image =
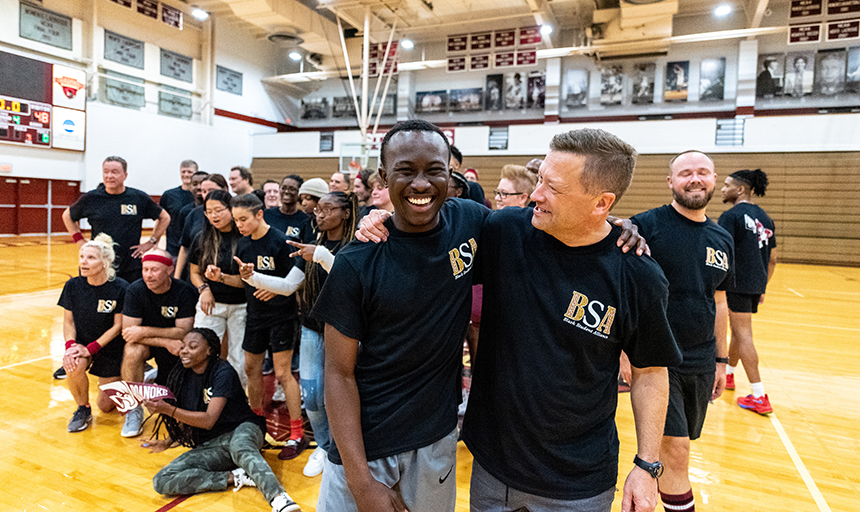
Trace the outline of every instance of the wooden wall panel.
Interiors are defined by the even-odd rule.
[[[765,197],[756,200],[769,213],[776,225],[781,261],[833,265],[860,266],[860,156],[860,152],[815,153],[719,154],[714,156],[718,179],[716,190],[708,209],[709,216],[715,221],[728,206],[722,203],[719,190],[726,176],[739,169],[763,169],[768,175],[770,183]],[[640,155],[631,186],[615,208],[614,214],[624,217],[671,202],[671,194],[667,185],[668,163],[672,155]],[[254,159],[255,184],[263,176],[281,177],[292,172],[305,177],[322,177],[327,180],[337,166],[337,159]],[[492,192],[497,186],[501,167],[507,163],[525,164],[532,158],[544,155],[466,156],[461,169],[474,168],[478,170],[480,183],[489,199],[493,201]]]

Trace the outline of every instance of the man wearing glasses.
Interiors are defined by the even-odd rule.
[[[496,190],[494,191],[496,204],[496,208],[500,209],[511,206],[524,207],[528,204],[530,196],[535,188],[537,180],[537,176],[529,171],[524,166],[509,164],[502,167],[501,178]]]

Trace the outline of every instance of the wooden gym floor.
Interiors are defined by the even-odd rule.
[[[702,438],[692,444],[691,473],[698,511],[857,511],[860,494],[860,372],[857,368],[860,354],[860,269],[779,264],[761,312],[754,316],[755,338],[761,361],[761,373],[776,413],[766,417],[737,408],[735,397],[749,392],[744,373],[737,376],[738,389],[717,400],[710,409]],[[178,448],[154,455],[139,447],[140,439],[120,438],[121,416],[96,412],[93,427],[81,433],[67,434],[66,425],[76,407],[64,382],[52,380],[51,373],[60,365],[63,348],[61,307],[55,306],[63,283],[76,272],[76,247],[60,237],[52,243],[40,238],[0,238],[0,454],[0,511],[128,511],[153,512],[173,506],[175,511],[269,510],[261,494],[254,489],[192,496],[182,503],[155,494],[150,480],[157,470],[181,453]],[[265,455],[284,485],[305,512],[314,512],[321,477],[305,478],[301,473],[309,452],[290,462],[279,461],[274,450]],[[617,420],[621,444],[619,490],[636,450],[629,394],[620,395]],[[468,483],[472,457],[461,443],[458,467],[458,512],[468,510]],[[620,510],[620,490],[612,509]]]

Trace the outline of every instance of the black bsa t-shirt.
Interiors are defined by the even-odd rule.
[[[257,240],[253,240],[250,236],[246,236],[239,240],[237,247],[237,255],[243,263],[254,263],[254,271],[266,275],[281,277],[286,277],[296,262],[290,255],[293,247],[287,244],[285,234],[275,229],[270,226],[267,232]],[[285,322],[298,320],[298,306],[296,298],[292,296],[276,295],[268,301],[262,301],[253,296],[256,288],[245,282],[244,287],[247,303],[247,325],[262,329]]]
[[[718,224],[732,235],[735,247],[735,285],[726,289],[727,291],[746,294],[764,294],[766,290],[769,262],[772,249],[776,247],[775,227],[773,222],[763,209],[756,205],[748,203],[739,203],[723,213],[718,220]]]
[[[245,290],[241,287],[235,287],[205,278],[205,267],[200,264],[202,253],[202,232],[192,242],[188,257],[189,264],[197,265],[203,279],[208,284],[216,302],[226,304],[242,304],[246,302]],[[220,242],[216,265],[220,268],[223,274],[238,275],[239,269],[234,257],[234,243],[237,249],[241,234],[221,233]]]
[[[266,419],[252,412],[238,376],[235,370],[227,361],[218,360],[211,372],[209,386],[204,383],[204,375],[189,371],[184,380],[182,389],[176,395],[178,408],[198,412],[205,412],[210,402],[211,398],[220,397],[226,398],[226,404],[219,417],[211,429],[192,427],[192,438],[197,446],[226,433],[234,431],[241,423],[251,422],[258,426],[262,432],[266,433]]]
[[[635,367],[670,366],[682,361],[665,313],[668,297],[668,284],[655,260],[623,252],[615,245],[621,230],[615,226],[603,240],[584,247],[570,247],[532,225],[533,209],[507,208],[493,213],[484,223],[478,269],[484,288],[479,350],[473,365],[472,384],[462,437],[477,461],[498,480],[521,491],[554,499],[571,500],[590,498],[616,486],[619,445],[615,423],[619,358],[623,348]]]
[[[139,245],[142,231],[142,223],[144,219],[158,219],[162,210],[145,192],[128,186],[122,194],[108,194],[101,184],[98,188],[82,195],[70,208],[71,219],[77,222],[85,217],[91,226],[91,235],[93,239],[100,233],[104,232],[112,237],[115,245],[117,272],[121,274],[141,268],[142,264],[140,259],[131,257],[131,247]]]
[[[95,341],[113,326],[115,314],[122,314],[126,291],[129,285],[126,281],[118,277],[99,286],[93,286],[89,284],[86,277],[79,276],[66,281],[57,305],[72,312],[74,321],[76,342],[85,345]],[[120,333],[100,350],[95,357],[107,357],[113,360],[121,360],[124,347],[124,341]]]
[[[194,200],[193,194],[180,186],[167,190],[160,198],[159,205],[166,210],[171,217],[171,221],[166,230],[166,250],[175,257],[178,255],[183,222],[180,218],[180,212],[186,205],[193,204]]]
[[[358,340],[361,344],[356,363],[355,374],[360,400],[362,431],[367,459],[374,460],[428,446],[450,433],[457,426],[457,407],[461,397],[462,346],[470,316],[472,275],[475,253],[479,246],[481,224],[489,209],[470,201],[449,198],[443,205],[437,226],[424,233],[405,233],[396,229],[390,219],[385,223],[390,235],[387,242],[379,244],[352,242],[340,251],[312,312],[312,317],[332,326],[345,336]],[[333,443],[327,456],[333,463],[342,464],[337,445]]]
[[[683,362],[674,369],[683,373],[713,373],[716,369],[716,347],[714,329],[716,310],[714,295],[716,291],[729,289],[734,284],[734,247],[730,234],[709,219],[702,222],[693,221],[680,214],[670,204],[635,215],[631,218],[650,246],[653,258],[659,263],[669,283],[669,302],[667,313],[674,335],[683,354]]]
[[[303,210],[297,210],[295,213],[288,215],[281,212],[279,207],[274,207],[264,210],[264,220],[272,227],[285,234],[288,239],[297,242],[308,244],[314,243],[315,234],[308,215]]]

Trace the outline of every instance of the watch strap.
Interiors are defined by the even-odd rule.
[[[647,462],[640,458],[637,453],[634,458],[634,464],[650,474],[654,478],[656,479],[663,475],[663,464],[659,461],[651,463]]]

